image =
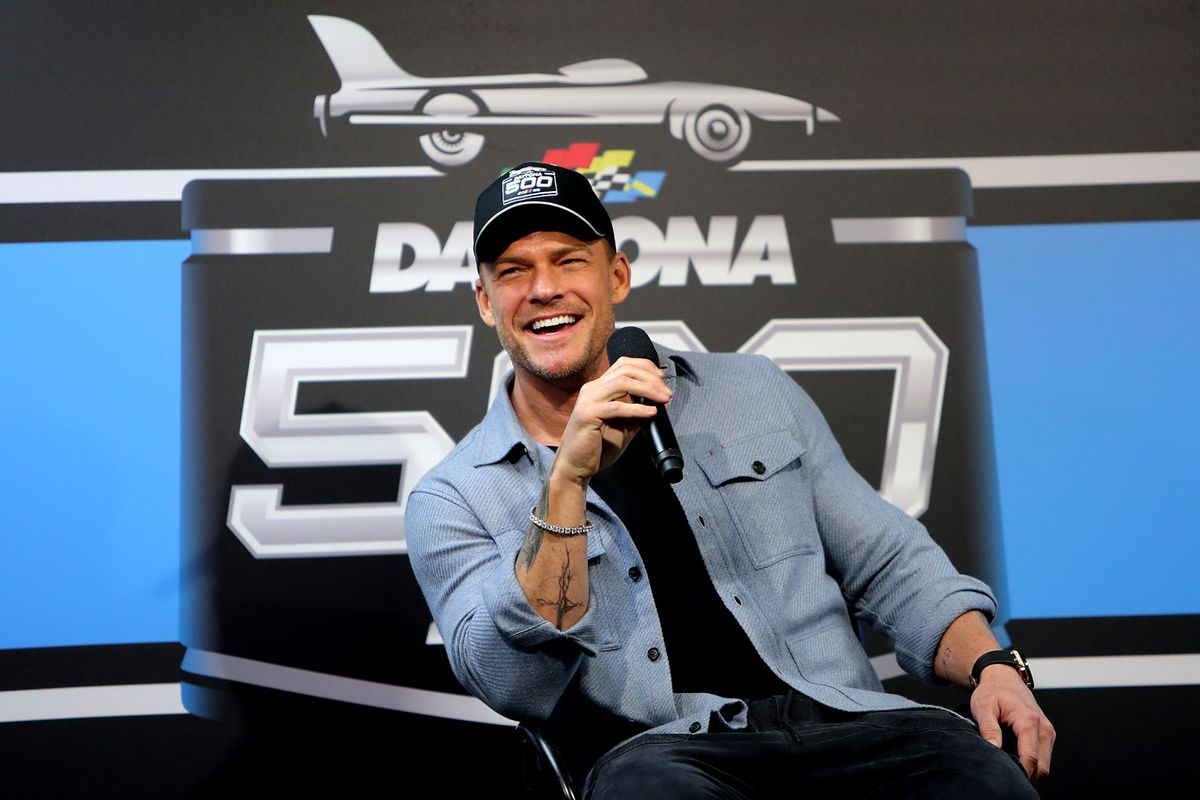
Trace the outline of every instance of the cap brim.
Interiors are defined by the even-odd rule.
[[[483,225],[475,241],[475,254],[478,265],[494,261],[512,242],[538,231],[555,231],[562,232],[584,241],[593,241],[605,235],[598,231],[579,214],[557,203],[541,200],[528,200],[500,210]]]

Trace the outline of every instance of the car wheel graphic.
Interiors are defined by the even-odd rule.
[[[479,134],[459,131],[444,130],[422,135],[418,140],[427,157],[439,164],[453,167],[468,163],[480,154],[486,138]]]
[[[424,152],[432,161],[445,166],[458,166],[473,160],[481,152],[485,139],[483,135],[451,129],[443,129],[419,137],[419,141]],[[432,95],[421,106],[420,113],[433,119],[435,125],[437,118],[454,118],[459,122],[480,112],[480,103],[468,96],[456,93],[441,93]]]
[[[723,105],[713,105],[686,115],[683,125],[685,140],[695,152],[707,159],[715,161],[725,161],[735,158],[745,150],[750,138],[750,123],[748,115],[743,111],[735,110]]]

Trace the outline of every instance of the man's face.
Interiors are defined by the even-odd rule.
[[[476,298],[482,320],[495,329],[516,370],[562,388],[573,388],[601,374],[607,368],[606,343],[615,326],[614,307],[625,299],[630,289],[630,265],[622,253],[613,253],[603,238],[589,243],[560,232],[535,232],[511,243],[493,262],[483,264],[476,286]]]

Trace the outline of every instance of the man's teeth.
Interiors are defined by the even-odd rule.
[[[562,315],[555,317],[542,319],[534,321],[531,326],[532,330],[537,331],[547,328],[574,323],[576,318],[570,315]]]

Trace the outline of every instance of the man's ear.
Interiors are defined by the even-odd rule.
[[[481,319],[490,327],[495,327],[495,322],[490,299],[483,285],[482,278],[478,278],[474,285],[476,302]]]
[[[623,252],[617,251],[612,258],[610,278],[613,304],[620,304],[628,295],[631,288],[631,265]]]

